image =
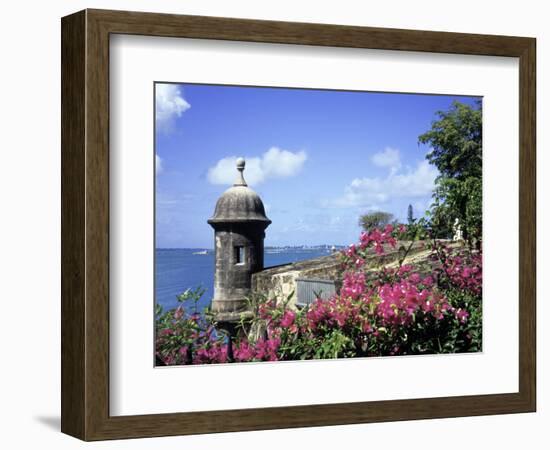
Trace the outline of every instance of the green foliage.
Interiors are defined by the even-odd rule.
[[[474,107],[455,101],[449,111],[441,111],[437,113],[439,120],[434,121],[430,130],[420,136],[419,142],[430,145],[432,149],[426,156],[429,162],[435,165],[441,174],[436,180],[436,187],[433,194],[434,201],[430,213],[432,226],[438,237],[451,237],[454,220],[458,218],[462,226],[465,237],[469,243],[481,240],[482,220],[482,118],[481,101]]]
[[[419,220],[413,219],[410,224],[406,227],[404,232],[400,235],[403,243],[398,247],[398,266],[401,267],[411,250],[415,242],[425,240],[429,238],[429,225],[426,218],[420,218]]]
[[[197,304],[204,294],[206,290],[202,285],[194,289],[188,288],[182,293],[177,295],[177,300],[179,303],[183,303],[187,301],[193,301],[194,312],[197,313]]]
[[[461,180],[471,177],[480,178],[482,165],[482,118],[481,103],[477,102],[477,108],[473,108],[456,100],[449,111],[439,111],[437,114],[441,120],[433,121],[431,130],[423,134],[419,138],[420,142],[429,144],[433,148],[427,155],[428,161],[437,167],[443,177]]]
[[[456,308],[461,308],[469,313],[469,317],[466,324],[459,324],[456,318],[453,324],[452,332],[448,334],[445,344],[445,349],[457,348],[461,351],[474,352],[482,351],[482,301],[481,296],[470,293],[462,289],[451,288],[446,291],[447,298],[452,306]]]
[[[381,228],[385,225],[391,223],[393,219],[393,215],[391,213],[380,211],[375,211],[360,216],[359,221],[359,225],[366,231],[370,231],[377,228]]]
[[[157,362],[162,360],[162,364],[191,364],[194,351],[210,344],[210,341],[219,342],[223,341],[223,336],[215,333],[214,323],[209,308],[204,308],[202,316],[197,312],[197,304],[205,292],[205,288],[200,286],[194,289],[189,289],[176,296],[180,305],[176,308],[165,311],[159,303],[155,305],[155,342]],[[193,309],[192,313],[186,311],[183,302],[192,301]]]

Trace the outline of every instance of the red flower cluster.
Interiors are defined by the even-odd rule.
[[[273,338],[265,339],[261,338],[253,344],[246,339],[244,339],[235,346],[234,353],[235,360],[240,362],[257,361],[278,361],[278,350],[281,342],[280,338],[272,337]]]
[[[342,253],[343,278],[340,291],[328,299],[318,299],[304,309],[296,310],[273,298],[258,304],[256,320],[264,331],[264,336],[253,341],[243,335],[233,343],[233,361],[275,361],[283,359],[301,359],[402,354],[445,351],[468,351],[473,333],[479,332],[470,328],[471,310],[480,318],[480,311],[475,309],[480,303],[482,288],[482,256],[480,252],[467,252],[435,241],[429,266],[409,265],[378,269],[369,268],[373,250],[379,256],[404,239],[408,230],[405,226],[394,227],[388,224],[384,229],[361,233],[359,244],[352,245]],[[157,331],[157,354],[165,364],[180,364],[192,355],[192,364],[228,362],[228,347],[222,336],[203,324],[198,316],[184,317],[183,308],[177,308],[167,326]],[[474,300],[455,300],[465,295]],[[178,336],[185,336],[187,340],[177,340]],[[175,351],[162,350],[167,346]],[[177,348],[176,342],[184,342]]]
[[[442,266],[436,270],[441,278],[446,278],[449,283],[457,288],[470,292],[475,295],[481,295],[482,291],[482,255],[481,251],[472,252],[460,251],[454,251],[450,246],[439,242],[434,245],[434,259],[438,258]]]

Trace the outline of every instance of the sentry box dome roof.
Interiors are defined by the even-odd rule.
[[[232,187],[225,191],[217,201],[214,214],[212,218],[208,220],[209,224],[240,222],[262,222],[266,227],[272,222],[267,217],[265,213],[265,209],[262,201],[258,194],[249,187],[244,179],[243,172],[245,168],[245,160],[239,157],[236,162],[236,167],[239,173],[235,182]]]

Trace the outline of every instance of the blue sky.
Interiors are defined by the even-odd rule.
[[[247,165],[244,174],[248,184],[262,197],[268,216],[273,222],[266,231],[266,245],[289,245],[348,244],[357,240],[360,232],[358,216],[373,209],[390,212],[398,219],[405,220],[408,205],[412,203],[416,217],[422,216],[429,205],[437,170],[424,159],[429,148],[418,143],[418,136],[429,129],[437,111],[448,109],[454,99],[473,105],[474,97],[294,89],[208,85],[156,83],[156,248],[212,248],[214,230],[205,222],[213,213],[217,198],[231,185],[236,175],[234,160],[240,156],[246,157]]]

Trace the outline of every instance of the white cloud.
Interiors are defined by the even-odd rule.
[[[249,185],[257,185],[269,179],[290,177],[298,174],[301,170],[307,158],[307,154],[303,151],[293,152],[273,147],[259,157],[246,157],[246,167],[244,173],[245,179]],[[217,162],[215,166],[209,168],[207,176],[209,182],[213,184],[233,184],[237,176],[236,165],[237,156],[231,156],[222,159]]]
[[[155,169],[156,175],[158,175],[162,172],[163,168],[162,164],[162,160],[156,153],[155,156]]]
[[[401,167],[400,154],[399,150],[388,147],[386,147],[383,151],[378,153],[374,154],[371,158],[372,163],[379,167],[388,168],[395,171]]]
[[[168,132],[172,130],[174,126],[174,120],[181,115],[192,106],[184,99],[180,86],[173,84],[156,84],[156,121],[157,129],[163,132]]]
[[[437,169],[430,165],[428,161],[421,161],[413,168],[409,167],[404,171],[400,172],[394,166],[390,166],[390,171],[386,177],[371,177],[357,178],[353,179],[349,185],[345,187],[345,191],[343,196],[334,200],[329,200],[324,202],[324,206],[331,207],[360,207],[370,209],[378,209],[382,205],[396,198],[411,198],[427,196],[432,193],[434,186],[434,182],[438,174]]]

